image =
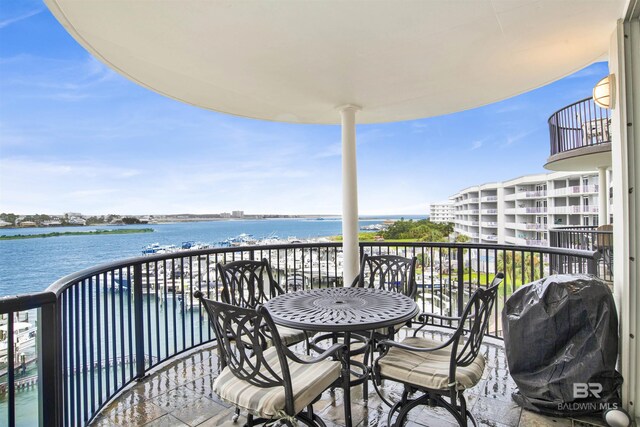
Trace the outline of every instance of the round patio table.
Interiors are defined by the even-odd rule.
[[[372,330],[389,327],[408,321],[420,313],[416,302],[400,293],[377,289],[349,287],[343,288],[329,288],[300,291],[280,295],[270,300],[265,304],[276,324],[301,330],[319,332],[334,332],[344,334],[344,343],[350,343],[351,332]],[[345,416],[345,423],[347,427],[352,426],[350,393],[345,390],[344,396]],[[349,344],[346,348],[346,359],[351,363],[349,356]],[[366,380],[367,368],[363,365],[363,375]]]

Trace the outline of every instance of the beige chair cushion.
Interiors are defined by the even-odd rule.
[[[276,327],[281,340],[283,344],[287,346],[301,342],[306,339],[304,331],[283,326],[276,325]],[[269,346],[271,345],[269,342]]]
[[[281,341],[284,345],[289,346],[300,342],[305,341],[306,337],[304,331],[287,327],[276,325]],[[274,346],[270,337],[265,336],[265,343],[267,347]],[[241,340],[250,345],[251,340],[247,338],[244,338]]]
[[[276,418],[279,411],[285,411],[285,391],[283,386],[264,388],[252,385],[247,382],[236,377],[227,366],[216,379],[214,383],[214,390],[221,399],[262,418]],[[327,360],[311,364],[299,364],[288,359],[293,391],[295,414],[299,413],[336,380],[340,377],[341,363],[337,361]],[[281,376],[281,369],[276,350],[273,346],[264,352],[264,358],[277,374]]]
[[[451,346],[431,352],[419,352],[407,350],[396,347],[391,347],[388,353],[378,361],[381,377],[436,390],[444,390],[449,388],[449,369],[451,358]],[[485,365],[485,358],[479,354],[470,365],[465,367],[456,367],[456,386],[459,391],[475,386],[481,379]],[[405,338],[401,343],[415,347],[432,348],[440,346],[442,342],[434,341],[417,337]]]

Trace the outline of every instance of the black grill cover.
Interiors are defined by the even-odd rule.
[[[505,348],[510,373],[520,391],[513,396],[517,403],[526,408],[553,415],[574,415],[591,412],[605,404],[619,403],[618,391],[623,378],[615,370],[618,352],[618,322],[613,296],[607,284],[592,275],[553,275],[520,288],[508,299],[502,312]],[[574,398],[574,387],[575,383],[596,383],[602,385],[602,390],[597,386],[589,387],[589,398]]]

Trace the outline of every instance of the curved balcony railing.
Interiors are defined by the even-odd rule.
[[[37,347],[35,356],[40,425],[69,426],[86,425],[127,386],[146,375],[150,370],[180,354],[215,340],[204,313],[191,291],[199,289],[215,300],[220,299],[220,286],[215,267],[216,263],[242,259],[267,259],[273,267],[276,279],[286,291],[325,287],[342,286],[341,271],[342,253],[339,243],[319,243],[193,250],[134,258],[93,267],[62,278],[40,293],[0,298],[0,313],[8,318],[8,343],[4,372],[0,372],[0,381],[5,383],[8,424],[3,419],[1,424],[14,426],[16,418],[16,400],[20,398],[21,362],[18,353],[22,351],[13,333],[14,317],[27,310],[36,311],[38,316]],[[361,253],[413,256],[418,257],[417,280],[419,291],[415,299],[421,310],[448,315],[459,315],[469,297],[478,286],[486,286],[497,271],[503,271],[506,277],[488,329],[488,334],[499,339],[502,335],[500,312],[505,301],[518,286],[552,273],[594,272],[595,252],[548,248],[520,247],[490,244],[412,243],[373,242],[360,244]]]
[[[552,114],[548,120],[550,136],[550,156],[572,150],[611,142],[611,120],[609,116],[609,110],[602,108],[595,103],[592,98],[587,98],[563,108]]]

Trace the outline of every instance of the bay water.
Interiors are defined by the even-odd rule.
[[[79,235],[10,240],[0,240],[0,297],[42,291],[58,279],[68,274],[103,263],[140,256],[144,247],[154,243],[181,246],[182,242],[193,241],[213,245],[244,233],[258,239],[276,236],[281,239],[292,237],[304,239],[341,235],[341,218],[301,219],[229,220],[216,221],[119,226],[52,227],[45,228],[1,229],[0,235],[37,234],[103,230],[115,230],[139,228],[152,228],[154,232],[146,233],[100,235]],[[16,391],[16,420],[18,425],[37,425],[37,411],[38,395],[36,387]],[[360,226],[376,224],[388,219],[400,219],[396,216],[361,218]],[[5,423],[7,415],[7,395],[0,395],[0,426]],[[33,364],[28,370],[20,375],[33,375],[37,370]],[[419,219],[424,217],[404,216],[408,219]],[[30,313],[30,317],[35,318],[35,313]],[[6,379],[2,376],[0,384]]]

